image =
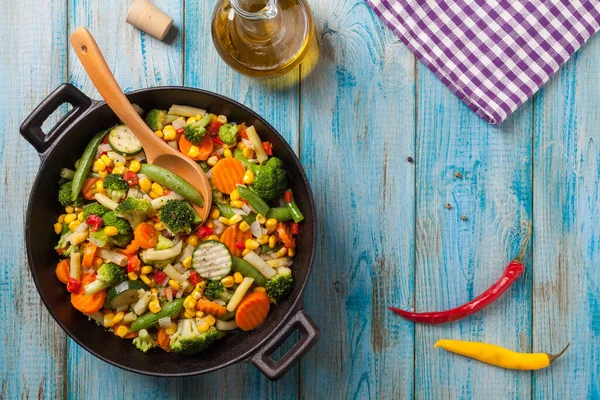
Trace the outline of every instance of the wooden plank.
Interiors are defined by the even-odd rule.
[[[146,87],[165,85],[182,85],[182,34],[178,35],[172,44],[161,42],[137,30],[124,22],[130,2],[98,0],[85,1],[71,0],[69,4],[69,33],[80,26],[86,26],[95,37],[118,81],[125,91]],[[138,399],[167,398],[182,391],[182,380],[146,377],[121,370],[103,362],[86,352],[73,341],[69,340],[69,382],[68,389],[70,398],[97,398],[95,397]],[[69,80],[91,97],[98,99],[98,94],[73,51],[69,47]],[[173,18],[175,26],[181,27],[183,19],[183,6],[178,2],[161,0],[153,2]]]
[[[305,297],[306,308],[322,331],[320,341],[301,363],[300,398],[349,398],[408,398],[413,396],[413,324],[402,320],[387,310],[388,306],[412,305],[414,272],[414,165],[406,160],[414,154],[415,114],[415,66],[413,56],[370,10],[364,1],[335,1],[310,2],[320,31],[321,58],[313,73],[302,81],[301,106],[301,159],[307,171],[315,197],[319,222],[318,239],[319,245],[312,277]]]
[[[535,264],[533,287],[534,308],[533,329],[533,351],[556,353],[570,341],[571,346],[565,355],[548,368],[533,374],[533,399],[600,398],[600,348],[597,344],[600,338],[600,270],[597,265],[600,259],[599,232],[600,223],[599,182],[600,154],[597,147],[600,142],[600,102],[597,95],[600,79],[597,62],[600,55],[600,38],[595,37],[566,64],[552,81],[539,92],[535,102],[534,182]]]
[[[286,139],[297,152],[298,146],[298,87],[296,83],[298,76],[297,69],[283,77],[269,80],[257,80],[243,76],[229,68],[220,58],[212,42],[210,30],[212,11],[217,1],[211,0],[202,2],[190,1],[185,2],[185,51],[184,82],[186,86],[202,88],[227,96],[244,104],[258,113],[273,125]],[[184,397],[192,397],[202,392],[203,398],[219,399],[228,398],[296,398],[297,376],[297,368],[292,369],[288,374],[275,383],[271,383],[251,364],[237,364],[211,374],[194,378],[190,378],[185,381]]]
[[[415,300],[414,308],[418,311],[443,310],[463,304],[481,293],[500,277],[509,261],[516,256],[524,239],[521,222],[531,220],[531,157],[531,103],[527,103],[499,128],[488,125],[451,93],[424,65],[419,63],[418,91],[417,176],[417,220]],[[511,398],[527,398],[530,394],[530,375],[492,367],[433,348],[435,342],[441,338],[490,342],[519,351],[529,351],[531,347],[531,259],[527,257],[526,272],[500,300],[482,312],[455,323],[434,326],[416,325],[415,384],[417,398]]]
[[[0,321],[0,330],[3,334],[0,343],[1,364],[2,368],[0,398],[64,398],[66,341],[61,330],[44,307],[37,292],[27,264],[23,234],[27,201],[39,164],[37,153],[18,133],[21,122],[40,102],[65,80],[65,5],[47,0],[35,1],[25,0],[17,6],[5,4],[0,32],[3,44],[0,48],[0,118],[4,133],[0,137],[0,180],[3,184],[0,190],[0,234],[5,241],[0,249],[0,274],[2,281],[0,288],[0,309],[3,317]],[[59,120],[54,114],[44,126],[48,128]],[[23,29],[26,25],[36,29]]]

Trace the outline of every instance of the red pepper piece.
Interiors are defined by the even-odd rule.
[[[273,155],[272,146],[270,142],[262,142],[262,146],[264,150],[268,156],[272,156]]]
[[[135,272],[137,273],[141,268],[141,262],[137,255],[130,255],[128,257],[127,272]]]
[[[123,173],[123,178],[127,183],[130,187],[132,187],[137,186],[139,181],[138,178],[137,173],[132,171],[127,171],[124,175]]]
[[[177,129],[176,130],[176,134],[180,135],[184,134],[184,130],[183,128],[179,128]]]
[[[222,125],[220,122],[216,121],[208,128],[208,132],[212,135],[218,134],[219,130]]]
[[[74,278],[69,277],[69,280],[67,286],[67,291],[71,292],[72,293],[78,293],[80,289],[81,285],[81,281]]]
[[[191,283],[195,286],[196,284],[200,283],[201,279],[196,271],[192,271],[190,274],[189,279]]]
[[[246,246],[245,248],[245,244],[242,240],[235,242],[235,247],[240,250],[245,250]]]
[[[465,304],[455,308],[443,311],[415,313],[392,307],[388,307],[392,311],[411,321],[433,324],[439,324],[458,320],[480,311],[497,300],[521,275],[524,270],[523,254],[527,246],[531,231],[530,229],[517,257],[509,263],[500,279],[489,288],[476,298]]]
[[[205,238],[213,234],[215,230],[206,226],[203,225],[198,228],[198,234],[201,238]]]
[[[99,156],[106,155],[108,154],[106,153],[108,152],[104,151],[100,153],[102,154]]]
[[[103,144],[108,144],[108,135],[106,135],[103,140]]]
[[[156,282],[161,283],[165,280],[166,276],[166,275],[164,272],[160,271],[156,271],[154,274],[154,278]]]
[[[90,214],[86,220],[87,225],[89,226],[91,231],[94,232],[98,230],[103,223],[103,221],[101,217],[97,215],[93,214]]]
[[[293,199],[293,196],[291,191],[288,191],[284,192],[284,201],[287,203],[291,203]]]
[[[223,143],[219,136],[213,136],[212,139],[215,144],[219,145],[223,145]]]
[[[299,231],[299,225],[297,223],[293,223],[291,226],[291,230],[292,234],[293,234],[297,235]]]

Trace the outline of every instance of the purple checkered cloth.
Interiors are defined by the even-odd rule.
[[[464,102],[481,117],[493,124],[499,124],[504,120],[539,89],[600,27],[600,0],[473,0],[453,1],[435,0],[365,0],[380,17],[419,58],[430,69]]]

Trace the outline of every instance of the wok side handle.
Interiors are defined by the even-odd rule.
[[[316,343],[320,336],[320,330],[304,310],[300,309],[270,340],[267,344],[258,351],[250,360],[267,378],[274,381],[280,378],[292,368]],[[276,361],[271,356],[296,329],[298,329],[300,336],[298,340],[288,352],[280,359]]]
[[[45,152],[64,131],[67,127],[88,109],[92,103],[92,100],[77,88],[71,84],[65,83],[60,86],[41,102],[24,121],[20,128],[21,135],[36,149],[41,157]],[[46,135],[42,129],[42,125],[50,115],[60,107],[63,103],[68,103],[72,105],[73,109],[66,113],[50,131]]]

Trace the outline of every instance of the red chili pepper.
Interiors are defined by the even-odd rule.
[[[179,128],[177,129],[176,130],[176,134],[180,135],[184,134],[184,130],[183,128]]]
[[[108,144],[108,135],[106,135],[103,140],[103,144]]]
[[[500,279],[484,292],[473,300],[465,304],[455,308],[443,311],[417,313],[405,311],[394,307],[389,307],[390,310],[411,321],[433,324],[439,324],[458,320],[480,311],[495,301],[520,277],[524,270],[524,263],[522,258],[528,242],[530,234],[530,230],[525,240],[517,257],[510,262]]]
[[[160,271],[156,271],[154,274],[154,278],[156,282],[161,283],[165,280],[166,276],[166,275],[164,272]]]
[[[108,152],[104,151],[100,153],[102,154],[99,156],[106,155],[108,154],[106,153]]]
[[[90,226],[90,230],[93,232],[97,231],[103,223],[103,219],[99,216],[94,214],[90,214],[86,220],[87,225]]]
[[[136,172],[131,171],[127,171],[124,175],[123,173],[123,178],[131,188],[138,185],[138,177]]]
[[[137,255],[130,255],[128,257],[127,272],[135,272],[137,273],[141,268],[141,262]]]
[[[297,223],[293,223],[291,226],[291,230],[292,234],[293,234],[297,235],[299,231],[299,225]]]
[[[200,283],[201,279],[196,271],[192,271],[190,274],[189,279],[191,283],[195,286],[196,284]]]
[[[198,228],[198,234],[201,238],[205,238],[213,234],[215,230],[204,225],[203,225]]]
[[[245,250],[246,246],[245,248],[245,244],[242,240],[235,242],[235,247],[240,250]]]
[[[219,136],[213,136],[212,139],[215,144],[219,145],[223,145],[223,143]]]
[[[213,135],[218,133],[220,128],[223,124],[217,121],[216,121],[208,128],[208,132]]]
[[[74,278],[69,277],[69,280],[67,286],[67,291],[71,292],[72,293],[78,293],[80,289],[81,285],[81,281]]]
[[[268,156],[272,156],[273,155],[272,146],[270,142],[262,142],[262,146],[264,150]]]
[[[291,203],[293,199],[293,196],[291,191],[288,191],[284,192],[284,201],[287,203]]]

